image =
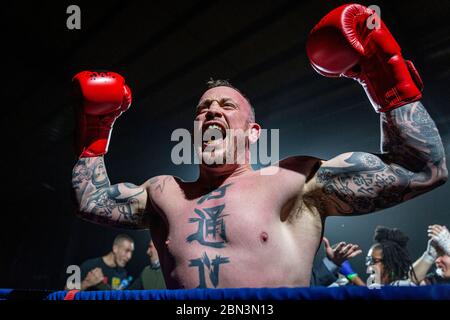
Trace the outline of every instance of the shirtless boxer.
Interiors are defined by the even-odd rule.
[[[365,20],[374,12],[360,5],[345,5],[330,12],[312,31],[307,43],[307,52],[314,69],[323,75],[333,77],[344,76],[356,79],[363,85],[371,103],[380,116],[382,133],[380,154],[350,152],[339,155],[327,161],[307,156],[290,157],[280,162],[278,171],[271,175],[252,170],[250,165],[248,144],[245,149],[247,164],[200,164],[200,175],[196,181],[186,182],[174,176],[157,176],[140,185],[128,183],[111,184],[107,178],[103,156],[107,151],[112,125],[116,119],[131,104],[131,94],[122,77],[114,73],[81,72],[73,78],[82,99],[80,107],[80,158],[73,171],[73,184],[82,218],[106,225],[127,228],[149,228],[158,250],[167,288],[199,288],[308,286],[314,256],[321,241],[326,217],[365,214],[393,206],[436,188],[447,180],[444,150],[437,128],[421,103],[420,79],[410,63],[404,61],[397,44],[383,23],[380,29],[368,29]],[[248,132],[248,143],[258,140],[260,126],[255,123],[253,110],[248,100],[236,89],[223,82],[217,82],[200,97],[195,119],[201,122],[201,131],[216,129],[242,129]],[[209,160],[218,158],[232,148],[229,138],[213,142],[204,142],[200,148],[200,158]],[[204,149],[212,143],[216,148],[213,153]]]

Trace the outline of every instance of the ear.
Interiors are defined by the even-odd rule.
[[[249,140],[250,144],[256,143],[258,140],[260,136],[261,131],[261,127],[259,124],[255,123],[251,123],[250,122],[248,131],[249,135]]]

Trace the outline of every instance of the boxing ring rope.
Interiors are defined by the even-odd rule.
[[[271,288],[207,289],[169,290],[134,290],[112,291],[73,291],[69,294],[73,300],[276,300],[280,301],[287,300],[450,300],[450,285],[433,285],[435,286],[403,287],[388,286],[377,289],[371,289],[357,286],[329,288],[323,287],[301,288]],[[0,300],[64,300],[68,295],[68,291],[52,291],[0,289]]]

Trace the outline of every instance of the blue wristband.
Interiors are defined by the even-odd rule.
[[[356,274],[355,270],[354,272],[350,264],[346,259],[342,264],[340,269],[339,272],[340,273],[348,278],[351,277],[353,278]]]

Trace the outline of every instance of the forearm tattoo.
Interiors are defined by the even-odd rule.
[[[355,152],[339,156],[331,160],[317,171],[316,178],[321,190],[313,201],[321,212],[328,214],[363,214],[390,207],[405,201],[434,188],[445,182],[447,175],[444,150],[438,130],[434,122],[420,102],[416,102],[396,109],[381,115],[382,137],[382,153],[378,155],[361,152]]]
[[[124,183],[111,185],[106,170],[103,157],[97,157],[93,158],[86,158],[80,159],[73,169],[72,183],[80,208],[80,214],[83,219],[89,220],[94,222],[118,227],[137,228],[141,226],[143,218],[143,210],[138,209],[143,207],[143,204],[139,202],[145,192],[143,188],[129,183]]]

